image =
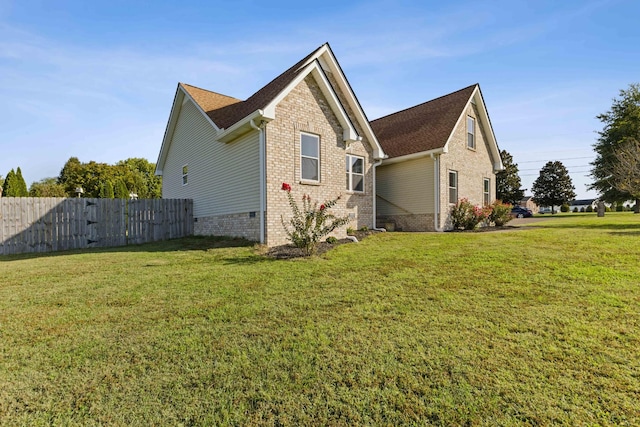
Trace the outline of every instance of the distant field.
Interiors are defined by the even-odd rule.
[[[284,261],[263,258],[254,247],[239,241],[193,238],[135,247],[33,256],[0,256],[0,425],[492,425],[640,425],[640,215],[608,212],[605,218],[579,214],[550,217],[525,229],[495,233],[381,233],[356,244],[344,244],[321,257]]]

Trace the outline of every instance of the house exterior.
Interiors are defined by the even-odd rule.
[[[540,208],[538,206],[533,200],[533,196],[526,196],[520,200],[519,205],[520,206],[524,208],[526,208],[530,210],[534,213],[538,213]]]
[[[163,198],[190,198],[194,202],[195,235],[225,235],[242,237],[272,246],[287,243],[287,236],[280,220],[292,217],[286,193],[281,190],[283,182],[290,184],[294,198],[300,203],[304,193],[319,202],[343,196],[332,210],[336,215],[350,217],[351,223],[333,233],[338,237],[346,236],[346,228],[374,227],[376,165],[385,155],[373,132],[360,105],[328,44],[324,44],[273,80],[244,101],[183,83],[178,84],[155,172],[163,177]]]
[[[590,206],[593,211],[597,210],[597,205],[600,199],[578,199],[576,200],[572,200],[569,205],[569,210],[572,212],[585,212]]]
[[[490,204],[495,198],[495,174],[503,169],[498,147],[479,85],[476,84],[444,96],[372,121],[371,125],[384,151],[388,156],[377,169],[377,221],[379,225],[406,231],[440,231],[451,227],[449,211],[459,199],[466,198],[473,204],[482,205]]]

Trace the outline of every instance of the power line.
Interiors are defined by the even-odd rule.
[[[575,157],[571,158],[555,159],[558,161],[572,160],[583,159],[592,159],[595,157],[591,156],[588,156],[584,157]],[[550,160],[530,160],[528,161],[523,161],[517,163],[534,163],[543,162],[547,162]]]
[[[573,168],[591,167],[590,163],[586,165],[578,165],[566,166],[564,167],[568,169]],[[519,169],[519,171],[532,171],[541,170],[538,168],[529,168],[525,169]]]

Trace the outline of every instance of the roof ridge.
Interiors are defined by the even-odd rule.
[[[460,92],[467,90],[473,87],[480,86],[476,83],[455,91],[421,103],[386,115],[370,121],[370,123],[396,115],[418,107],[424,106],[425,105],[459,93]]]

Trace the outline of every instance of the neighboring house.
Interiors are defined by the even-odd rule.
[[[226,235],[243,237],[272,246],[287,243],[287,238],[280,219],[292,217],[285,191],[281,190],[283,181],[291,185],[293,195],[300,205],[304,193],[321,202],[343,195],[332,211],[339,216],[348,215],[351,219],[350,227],[374,227],[375,197],[375,165],[384,155],[360,105],[328,44],[324,44],[244,101],[182,83],[178,85],[157,163],[156,174],[163,176],[163,198],[190,198],[194,203],[195,233],[201,235]],[[346,226],[334,233],[339,237],[346,236]]]
[[[459,199],[466,198],[473,204],[484,205],[491,203],[495,198],[495,173],[503,169],[498,147],[479,85],[476,84],[433,100],[372,121],[371,125],[384,151],[388,156],[377,169],[377,216],[379,225],[388,224],[405,231],[438,231],[451,227],[449,215],[451,208]]]
[[[533,196],[525,196],[524,198],[520,200],[519,205],[520,206],[524,208],[526,208],[530,210],[534,213],[538,213],[540,208],[539,207],[533,200]]]
[[[590,205],[593,210],[597,210],[597,204],[599,200],[597,199],[577,199],[579,200],[575,200],[571,201],[569,207],[571,212],[572,212],[577,209],[578,212],[582,210],[586,210]]]

